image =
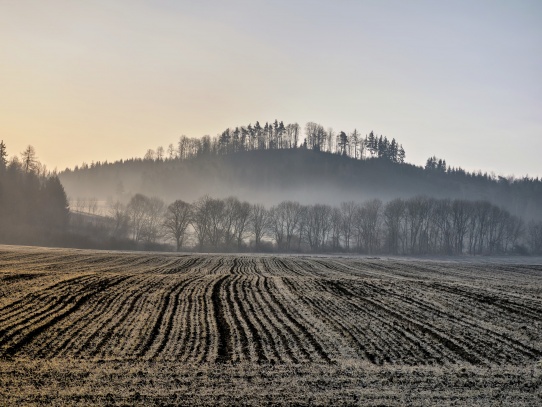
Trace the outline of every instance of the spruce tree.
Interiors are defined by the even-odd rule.
[[[6,146],[3,140],[1,141],[0,142],[0,170],[4,170],[6,168],[7,164],[7,155]]]

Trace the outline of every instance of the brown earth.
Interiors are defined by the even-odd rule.
[[[406,405],[490,405],[494,404],[537,405],[542,404],[542,265],[535,259],[421,259],[242,255],[129,253],[0,246],[0,405],[195,405]]]

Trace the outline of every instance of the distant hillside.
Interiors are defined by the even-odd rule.
[[[485,174],[473,174],[460,170],[431,167],[424,168],[405,163],[393,162],[385,158],[373,158],[361,160],[334,153],[317,151],[304,148],[292,148],[233,152],[226,154],[202,154],[186,159],[134,159],[112,163],[100,163],[60,173],[59,177],[69,197],[73,200],[77,198],[96,198],[100,200],[127,200],[136,193],[159,197],[168,202],[178,199],[192,201],[206,194],[215,197],[235,196],[253,203],[275,204],[287,199],[298,201],[303,204],[322,203],[336,204],[348,200],[363,201],[374,198],[385,200],[401,197],[406,198],[418,195],[425,195],[438,198],[482,199],[507,208],[512,214],[520,216],[527,220],[533,218],[542,219],[542,181],[535,179],[506,179]]]

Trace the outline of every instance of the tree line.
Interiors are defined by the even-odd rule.
[[[437,199],[420,196],[409,199],[395,199],[385,203],[377,199],[359,203],[351,201],[335,206],[321,204],[305,205],[292,201],[284,201],[269,208],[261,204],[251,204],[232,197],[221,199],[204,196],[190,204],[180,199],[168,205],[159,199],[136,193],[127,205],[113,204],[109,216],[109,233],[117,238],[127,238],[146,247],[169,241],[174,243],[176,250],[217,251],[275,251],[282,252],[383,254],[398,255],[485,255],[510,253],[523,254],[542,254],[542,222],[527,223],[503,209],[486,201]]]
[[[250,124],[227,129],[214,137],[206,135],[201,138],[192,138],[181,136],[176,146],[170,144],[166,150],[160,145],[156,150],[148,149],[143,159],[161,161],[167,159],[179,159],[184,160],[203,155],[218,155],[229,154],[244,151],[304,148],[319,151],[339,154],[357,159],[375,157],[388,159],[394,162],[404,162],[406,153],[401,144],[397,143],[394,138],[390,141],[387,137],[377,135],[372,131],[364,137],[355,129],[351,132],[340,131],[336,132],[331,128],[325,129],[322,125],[309,121],[304,128],[304,139],[301,133],[301,126],[296,123],[284,125],[283,121],[276,120],[272,123],[267,122],[262,126],[257,120],[254,125]]]
[[[58,242],[66,231],[69,219],[69,209],[66,194],[56,174],[52,174],[39,162],[34,147],[28,146],[19,156],[13,156],[9,161],[5,143],[1,140],[0,145],[0,241],[4,243],[21,244],[47,244],[51,242]]]

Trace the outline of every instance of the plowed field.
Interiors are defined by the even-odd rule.
[[[115,404],[124,405],[173,404],[177,405],[204,404],[338,404],[383,405],[426,404],[495,404],[536,405],[542,402],[542,266],[538,259],[428,260],[340,257],[142,254],[14,247],[0,246],[0,404],[13,405],[38,404]]]

